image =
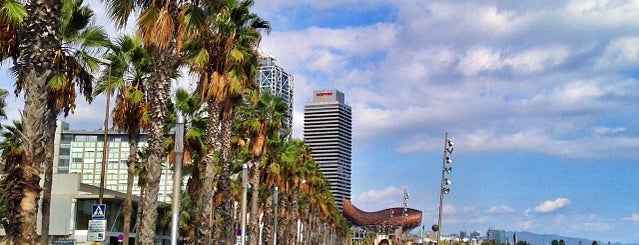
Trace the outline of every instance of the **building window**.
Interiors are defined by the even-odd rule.
[[[68,156],[70,153],[70,148],[60,148],[60,150],[59,155],[64,156]]]
[[[61,143],[71,143],[69,142],[73,141],[73,135],[71,135],[63,134],[61,139]]]
[[[61,159],[63,158],[59,159],[59,164],[58,162],[59,167],[68,167],[69,165],[69,159]]]

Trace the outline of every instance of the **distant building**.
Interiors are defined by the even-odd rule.
[[[54,152],[54,173],[76,173],[80,174],[82,183],[99,187],[102,173],[102,169],[104,130],[69,130],[69,123],[59,121],[54,140],[55,147]],[[127,159],[130,153],[128,135],[114,130],[108,130],[107,162],[106,169],[105,189],[126,193],[127,173]],[[173,170],[167,165],[163,165],[158,196],[158,201],[167,202],[171,202],[173,177]],[[141,149],[147,146],[147,134],[140,134],[138,146]],[[138,181],[137,175],[134,180],[133,190],[133,195],[140,195],[140,187],[137,185]]]
[[[294,103],[294,81],[293,76],[289,74],[282,68],[275,64],[275,59],[270,57],[260,57],[260,65],[258,69],[258,73],[256,79],[261,92],[267,91],[274,95],[282,97],[283,101],[287,104],[288,110],[288,114],[285,121],[289,129],[292,129],[293,101]]]
[[[491,240],[496,242],[497,243],[505,243],[507,242],[506,237],[506,232],[503,230],[495,230],[491,228],[490,227],[486,233],[486,236],[487,240]]]
[[[306,144],[310,147],[313,158],[319,165],[320,170],[324,175],[330,185],[330,190],[334,197],[337,205],[341,212],[343,208],[343,199],[351,199],[351,164],[352,132],[352,122],[351,107],[345,103],[343,93],[337,90],[321,90],[319,91],[314,91],[312,102],[305,104],[304,117],[304,139]]]
[[[481,236],[480,232],[476,231],[474,231],[470,233],[470,238],[473,239],[479,239]]]

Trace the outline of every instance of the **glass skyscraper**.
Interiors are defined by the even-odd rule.
[[[267,91],[274,95],[282,97],[283,101],[287,104],[288,110],[288,117],[284,118],[289,129],[292,129],[293,98],[294,81],[293,76],[289,74],[282,68],[275,64],[275,59],[270,57],[260,57],[260,65],[258,69],[258,73],[256,78],[261,92]]]
[[[351,107],[345,103],[343,93],[337,90],[323,90],[319,91],[314,91],[313,100],[312,102],[305,104],[304,117],[304,137],[305,143],[311,148],[311,154],[330,185],[330,190],[334,197],[337,205],[341,211],[343,207],[343,198],[351,199],[351,174],[352,122]]]

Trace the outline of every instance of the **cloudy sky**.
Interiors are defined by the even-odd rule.
[[[371,211],[402,205],[404,188],[410,193],[409,206],[423,211],[423,225],[429,227],[436,222],[443,142],[445,131],[456,142],[452,166],[450,193],[444,198],[443,233],[478,230],[483,234],[489,228],[566,235],[606,241],[639,242],[639,164],[639,83],[636,78],[639,73],[639,1],[606,1],[586,0],[564,1],[458,1],[283,0],[279,1],[257,1],[255,11],[272,23],[273,31],[261,44],[262,51],[276,58],[279,64],[295,76],[295,136],[302,137],[303,105],[311,100],[312,90],[337,89],[345,93],[347,103],[353,107],[353,203],[364,210]]]
[[[444,196],[443,234],[478,231],[484,234],[488,228],[582,237],[602,241],[639,242],[639,137],[639,69],[639,1],[610,0],[538,1],[505,1],[325,0],[258,0],[253,10],[272,24],[272,33],[263,39],[261,49],[295,77],[294,136],[302,138],[303,103],[311,102],[312,90],[337,89],[345,93],[347,102],[353,109],[353,147],[352,202],[362,210],[371,211],[402,205],[404,189],[410,193],[409,206],[423,211],[422,225],[429,227],[436,222],[444,135],[446,131],[455,142],[449,195]],[[104,103],[98,98],[93,104],[80,106],[67,120],[76,129],[100,128],[103,121]],[[15,115],[22,102],[9,98],[9,115]],[[12,90],[13,80],[7,74],[0,79],[2,87]]]

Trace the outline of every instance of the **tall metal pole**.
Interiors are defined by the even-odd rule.
[[[181,185],[182,165],[183,150],[184,124],[184,117],[180,114],[177,119],[175,130],[174,151],[175,157],[173,179],[173,189],[172,212],[171,242],[171,245],[177,245],[178,229],[179,224],[180,202],[181,199],[180,194]]]
[[[441,237],[441,224],[443,204],[443,198],[445,190],[445,178],[444,174],[446,171],[446,164],[448,161],[447,153],[448,153],[452,152],[452,148],[450,151],[448,150],[449,142],[447,135],[448,135],[446,131],[445,136],[444,145],[443,149],[442,168],[441,174],[440,189],[439,204],[438,208],[437,235],[437,241],[438,245]]]
[[[241,234],[240,242],[241,240],[241,245],[245,245],[246,227],[246,220],[247,198],[247,189],[248,185],[247,178],[248,167],[247,162],[243,164],[242,180],[242,184],[243,188],[242,193],[242,197],[241,218]]]
[[[102,158],[101,171],[99,191],[99,198],[98,203],[103,204],[104,189],[105,187],[106,173],[108,150],[109,149],[108,144],[108,133],[109,115],[110,95],[111,65],[109,62],[109,70],[107,79],[106,96],[106,103],[105,116],[104,125],[103,148],[103,154]]]
[[[273,244],[275,245],[277,244],[277,240],[278,232],[277,234],[278,226],[278,186],[275,186],[274,189],[273,201],[274,207],[274,218],[273,237]]]

